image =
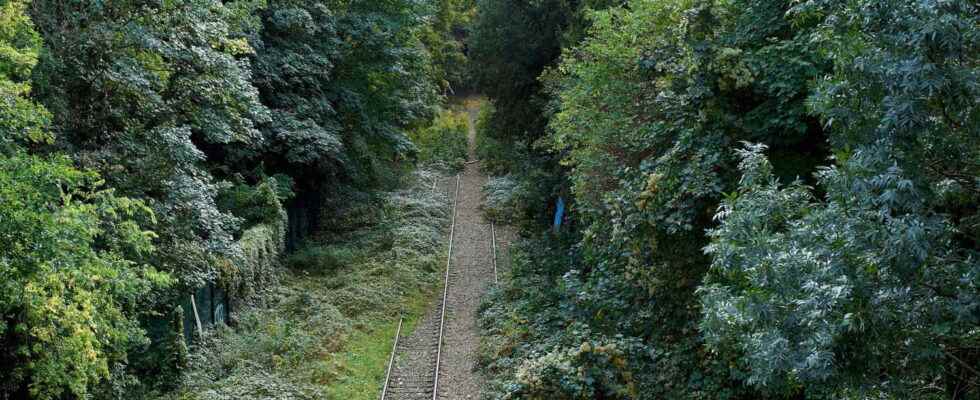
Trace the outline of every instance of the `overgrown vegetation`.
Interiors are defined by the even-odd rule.
[[[581,15],[590,26],[578,42],[574,16],[530,27],[525,22],[546,15],[574,15],[580,6],[554,4],[546,14],[532,3],[504,21],[497,3],[479,3],[478,24],[505,24],[517,39],[547,29],[566,33],[547,43],[564,47],[560,57],[529,62],[523,52],[541,47],[534,41],[505,50],[490,44],[473,52],[514,65],[545,65],[520,72],[538,77],[544,86],[529,87],[546,107],[547,129],[538,119],[500,106],[510,95],[490,89],[512,83],[492,64],[483,75],[500,121],[489,133],[532,158],[558,158],[570,184],[546,185],[537,169],[511,162],[508,189],[519,195],[526,187],[548,195],[526,207],[541,210],[558,195],[570,196],[572,224],[561,235],[543,234],[543,214],[516,213],[528,239],[519,246],[511,282],[488,303],[483,322],[489,336],[483,360],[493,379],[492,398],[589,399],[593,398],[792,399],[963,399],[980,397],[979,353],[980,309],[977,213],[980,148],[977,75],[980,35],[977,5],[964,1],[660,1],[638,0]],[[492,198],[508,199],[502,184],[490,184]],[[513,126],[538,127],[515,136]]]
[[[117,195],[96,172],[77,168],[68,157],[58,154],[32,154],[31,150],[52,142],[49,111],[29,98],[31,87],[30,78],[40,50],[40,39],[25,14],[26,2],[12,1],[0,3],[0,172],[0,290],[0,382],[0,394],[45,399],[87,394],[119,362],[125,360],[127,348],[146,343],[140,324],[131,317],[144,305],[143,296],[173,283],[170,277],[142,261],[144,255],[152,252],[156,235],[143,229],[141,223],[154,220],[154,213],[142,202]]]
[[[416,312],[437,272],[446,200],[430,192],[432,174],[411,175],[412,168],[458,169],[466,157],[467,116],[447,105],[446,94],[479,90],[489,97],[477,120],[477,155],[493,178],[486,187],[488,216],[523,228],[512,274],[484,310],[484,368],[492,376],[489,397],[545,399],[980,399],[980,64],[980,9],[972,0],[170,0],[166,1],[0,0],[0,366],[0,398],[305,398],[369,396],[378,381],[372,360],[381,360],[399,303]],[[232,318],[211,299],[189,301],[202,291],[227,294]],[[207,322],[232,324],[195,339],[202,304]],[[561,231],[549,227],[560,198],[569,206]]]
[[[252,305],[253,298],[277,289],[282,278],[295,289],[295,281],[285,278],[279,261],[286,249],[333,220],[346,205],[391,189],[408,173],[418,152],[432,152],[428,142],[419,147],[406,136],[409,131],[441,130],[447,118],[428,128],[445,100],[440,93],[465,75],[461,42],[473,4],[451,1],[409,1],[179,0],[167,2],[0,0],[0,233],[7,246],[0,248],[0,364],[0,397],[49,399],[100,398],[162,394],[175,390],[188,365],[188,342],[198,329],[190,299],[203,288],[230,297],[194,300],[207,321],[220,324],[227,312]],[[254,328],[252,312],[230,320]],[[338,327],[350,319],[329,320]],[[351,261],[338,253],[337,263]]]
[[[296,399],[346,398],[374,398],[379,391],[385,364],[399,314],[404,312],[410,323],[420,316],[438,281],[445,256],[445,238],[451,209],[444,192],[432,190],[433,182],[439,175],[423,172],[410,177],[408,188],[382,195],[376,201],[356,206],[364,209],[351,212],[365,216],[357,224],[362,227],[342,226],[325,232],[285,260],[288,271],[282,283],[252,306],[239,311],[235,328],[222,328],[210,334],[190,356],[190,368],[180,389],[168,398],[193,399],[265,399],[270,397]],[[364,356],[379,363],[372,365]]]
[[[522,159],[519,148],[504,140],[497,137],[492,126],[493,118],[497,113],[492,103],[483,101],[480,107],[480,111],[476,120],[476,154],[484,171],[491,175],[503,175],[511,170],[515,170],[518,162]]]
[[[471,75],[471,66],[465,52],[467,39],[475,12],[475,0],[434,0],[429,5],[435,9],[432,23],[423,28],[420,38],[431,55],[435,80],[444,94],[461,96],[473,90]]]
[[[467,157],[467,137],[469,129],[469,122],[466,114],[458,111],[448,110],[439,113],[430,125],[418,128],[410,132],[409,136],[413,143],[420,149],[418,156],[421,163],[446,171],[458,171],[463,168]]]

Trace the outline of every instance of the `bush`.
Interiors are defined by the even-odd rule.
[[[430,165],[449,170],[457,171],[462,169],[467,157],[467,138],[469,127],[468,117],[465,113],[452,111],[442,111],[433,121],[431,125],[411,131],[409,135],[411,139],[419,149],[419,159],[423,165]]]
[[[484,187],[485,199],[483,210],[486,217],[498,223],[511,223],[515,221],[520,211],[518,201],[519,196],[518,189],[519,191],[518,182],[510,175],[502,177],[492,177]]]
[[[274,178],[268,178],[253,186],[240,182],[232,185],[220,191],[219,195],[216,200],[218,206],[221,211],[230,213],[244,220],[244,226],[249,227],[266,223],[276,223],[280,219],[282,211],[281,202],[289,199],[292,195],[287,182],[282,183]]]
[[[485,172],[493,176],[483,190],[487,197],[483,210],[487,217],[499,223],[511,225],[532,231],[536,231],[550,222],[555,210],[555,205],[558,197],[564,196],[566,200],[571,200],[567,195],[565,174],[552,154],[528,150],[527,145],[519,142],[509,142],[497,138],[493,130],[495,107],[490,103],[485,102],[481,109],[477,124],[476,151]]]
[[[516,149],[519,144],[508,142],[497,137],[493,125],[493,118],[496,110],[492,102],[483,102],[476,123],[476,154],[482,165],[483,171],[491,175],[504,175],[515,172],[520,159]]]
[[[323,245],[313,244],[304,247],[292,254],[287,258],[286,265],[293,270],[311,272],[321,274],[331,274],[342,268],[352,266],[359,255],[357,251],[347,245]]]

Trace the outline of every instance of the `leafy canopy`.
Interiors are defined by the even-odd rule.
[[[143,230],[136,221],[154,218],[152,213],[143,203],[115,195],[95,172],[78,170],[65,155],[33,155],[29,151],[51,142],[53,137],[48,128],[50,113],[27,97],[31,90],[29,80],[41,42],[25,12],[26,2],[8,1],[0,5],[0,169],[0,243],[0,317],[0,363],[5,366],[0,373],[0,393],[26,388],[32,398],[49,399],[89,395],[91,386],[108,377],[111,364],[125,360],[128,347],[146,342],[137,318],[142,297],[152,289],[170,284],[170,277],[138,261],[152,253],[154,233]]]

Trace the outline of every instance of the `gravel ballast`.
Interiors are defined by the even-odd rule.
[[[493,257],[490,223],[484,220],[480,209],[483,199],[482,188],[488,178],[480,172],[479,162],[468,163],[460,176],[459,194],[456,205],[455,229],[446,302],[446,313],[441,361],[439,372],[439,399],[453,400],[480,399],[484,381],[475,370],[480,339],[477,321],[477,312],[482,297],[494,282]],[[393,368],[387,399],[394,400],[431,400],[440,320],[442,294],[441,290],[432,307],[414,332],[401,340]],[[469,158],[474,159],[475,134],[471,114],[471,125],[469,135]],[[455,190],[455,178],[447,180],[446,187],[451,195]],[[502,251],[498,239],[498,254]]]

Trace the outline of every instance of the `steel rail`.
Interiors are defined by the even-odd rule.
[[[450,274],[450,270],[452,262],[452,257],[455,228],[461,175],[457,174],[456,188],[455,190],[453,211],[448,253],[445,277],[443,298],[442,300],[440,322],[436,358],[434,378],[432,399],[437,400],[439,387],[439,374],[441,363],[441,356],[443,344],[443,339],[445,327],[445,320],[447,304]]]
[[[495,285],[499,284],[498,276],[497,261],[497,244],[495,236],[495,225],[493,219],[489,217],[490,221],[491,232],[492,254],[492,260],[494,276],[494,281]],[[490,182],[492,178],[488,177],[488,185]]]
[[[493,253],[492,258],[493,262],[494,282],[495,285],[499,284],[498,276],[497,261],[497,248],[496,243],[494,223],[491,220],[491,231],[492,251]]]
[[[381,400],[386,400],[388,389],[390,382],[391,374],[394,363],[403,322],[405,317],[401,317],[397,328],[393,346],[386,374],[386,376],[381,396]]]

